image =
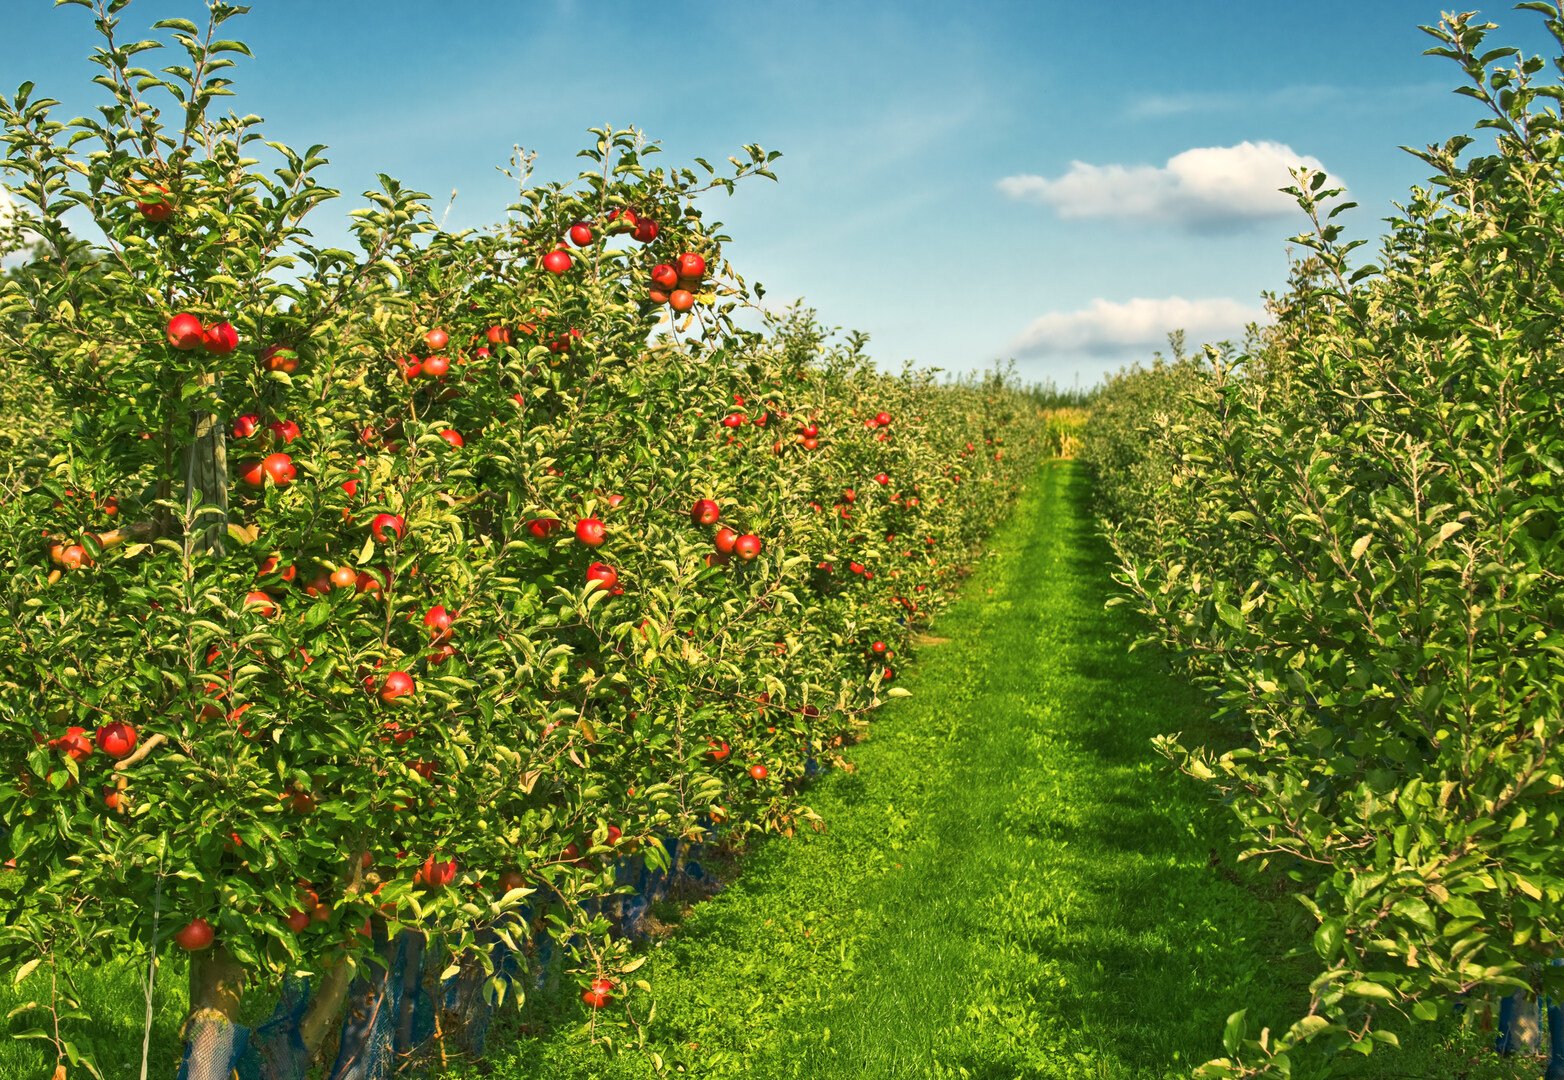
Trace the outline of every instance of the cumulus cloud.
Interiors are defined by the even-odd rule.
[[[1169,332],[1184,329],[1192,345],[1202,342],[1240,338],[1248,323],[1266,321],[1265,310],[1230,298],[1190,299],[1171,297],[1167,298],[1137,298],[1119,302],[1099,298],[1082,310],[1049,313],[1034,320],[1009,344],[1010,353],[1018,357],[1089,356],[1114,358],[1144,355],[1165,346]]]
[[[999,180],[998,189],[1011,198],[1050,205],[1066,219],[1101,218],[1172,223],[1197,231],[1220,231],[1296,212],[1296,203],[1278,189],[1294,184],[1289,169],[1302,166],[1324,171],[1323,163],[1313,156],[1299,154],[1283,143],[1246,141],[1234,146],[1189,149],[1169,159],[1165,165],[1096,165],[1075,160],[1063,176],[1016,175]],[[1342,186],[1332,177],[1331,186]]]

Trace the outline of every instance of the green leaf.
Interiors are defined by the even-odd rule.
[[[1346,984],[1343,988],[1344,992],[1354,996],[1389,1002],[1397,1001],[1397,995],[1389,988],[1381,984],[1365,980],[1356,980]]]

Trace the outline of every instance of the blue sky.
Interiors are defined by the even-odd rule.
[[[709,206],[735,239],[726,254],[777,303],[801,296],[830,324],[868,331],[878,361],[970,370],[1013,357],[1026,377],[1083,385],[1159,346],[1175,324],[1199,339],[1233,335],[1286,276],[1286,241],[1302,224],[1278,195],[1288,159],[1322,163],[1362,205],[1350,221],[1369,235],[1426,170],[1397,146],[1427,144],[1470,129],[1478,106],[1453,94],[1454,64],[1420,55],[1433,42],[1416,27],[1439,19],[1439,4],[1413,0],[1021,2],[798,2],[656,5],[605,0],[252,0],[252,13],[231,24],[256,54],[237,69],[236,110],[266,116],[268,136],[297,146],[328,144],[328,181],[347,193],[314,223],[320,237],[340,240],[347,211],[382,170],[439,198],[459,190],[450,225],[483,225],[499,218],[512,191],[498,171],[515,143],[538,152],[540,176],[570,177],[589,125],[636,125],[665,147],[664,163],[724,157],[749,141],[783,152],[777,185],[757,179]],[[31,79],[74,114],[91,105],[90,15],[43,0],[3,0],[0,86]],[[1538,18],[1503,6],[1483,9],[1502,28],[1493,41],[1547,51]],[[200,19],[197,0],[135,0],[123,15],[136,30],[170,14]]]

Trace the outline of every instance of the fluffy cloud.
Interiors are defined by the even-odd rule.
[[[1120,302],[1098,299],[1082,310],[1046,314],[1032,321],[1009,345],[1010,352],[1017,357],[1083,356],[1133,358],[1165,347],[1169,332],[1184,329],[1192,347],[1202,342],[1240,338],[1248,323],[1266,321],[1265,311],[1230,298],[1189,299],[1172,297],[1160,299],[1138,298]]]
[[[1076,160],[1060,178],[1020,175],[1000,179],[998,187],[1007,197],[1050,205],[1064,218],[1105,218],[1172,223],[1197,231],[1221,231],[1296,212],[1295,202],[1278,190],[1294,183],[1288,169],[1303,166],[1323,171],[1323,162],[1279,142],[1245,142],[1229,147],[1195,148],[1176,155],[1163,166],[1096,165]],[[1330,186],[1341,186],[1333,177]]]

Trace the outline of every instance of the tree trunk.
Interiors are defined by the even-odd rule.
[[[229,502],[225,431],[217,416],[203,412],[195,415],[194,438],[186,453],[185,512],[188,531],[185,540],[186,552],[193,554],[222,555],[227,531]],[[209,383],[214,379],[208,374],[202,381]]]
[[[248,1031],[237,1023],[245,976],[244,969],[219,942],[206,951],[192,954],[189,981],[190,1007],[185,1026],[185,1052],[179,1075],[182,1080],[229,1080],[247,1044]]]

